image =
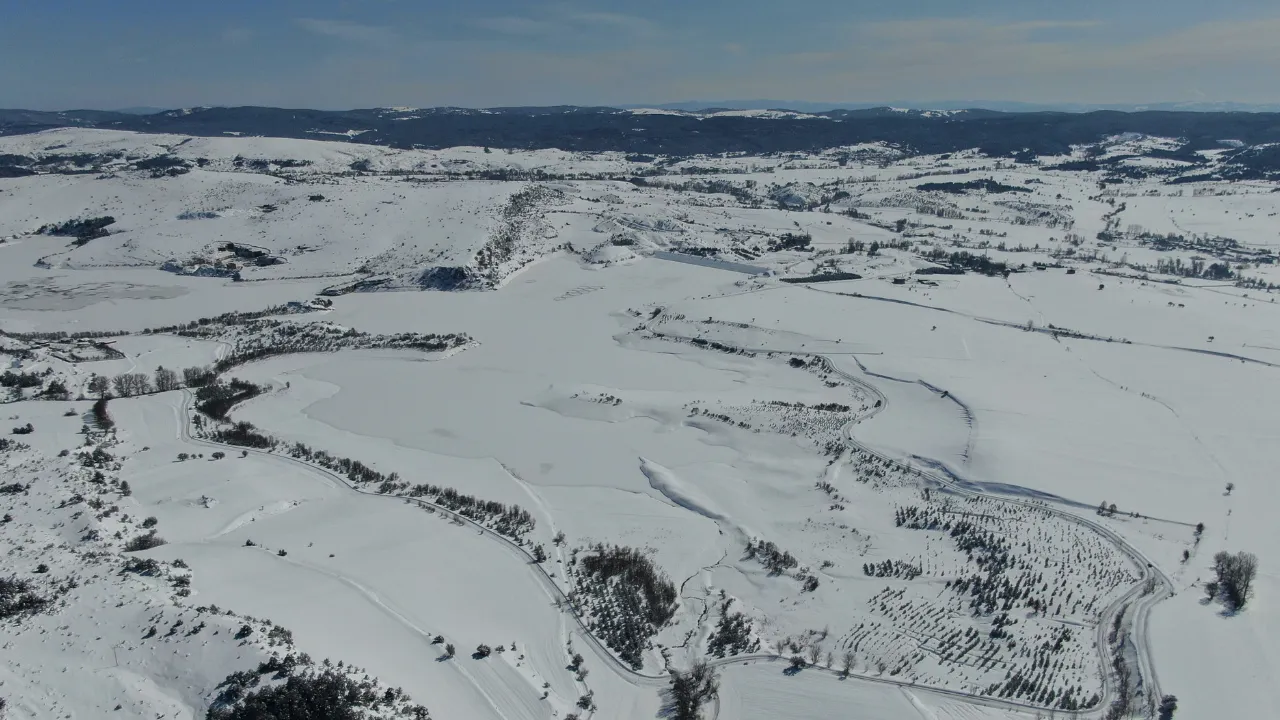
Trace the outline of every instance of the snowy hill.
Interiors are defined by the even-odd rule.
[[[1125,129],[1053,130],[1011,156],[963,130],[938,149],[873,136],[740,153],[622,143],[608,149],[516,149],[500,141],[417,149],[367,139],[386,124],[504,121],[532,133],[543,123],[647,122],[841,125],[850,119],[726,111],[376,109],[345,116],[302,113],[308,138],[231,135],[219,123],[277,115],[193,108],[152,115],[147,130],[206,123],[190,134],[67,126],[0,137],[0,396],[8,419],[0,443],[0,539],[9,562],[0,577],[0,692],[10,717],[258,717],[273,705],[345,697],[369,717],[495,718],[675,717],[680,692],[695,695],[701,718],[812,717],[850,712],[869,718],[1153,717],[1174,701],[1181,717],[1211,716],[1229,695],[1233,717],[1263,717],[1275,703],[1270,685],[1248,679],[1273,674],[1275,491],[1268,482],[1280,366],[1280,189],[1268,175],[1273,150],[1244,121],[1213,136]],[[1211,584],[1244,550],[1262,564],[1251,588]],[[885,110],[857,122],[969,124],[987,120]],[[58,123],[104,121],[72,113]]]

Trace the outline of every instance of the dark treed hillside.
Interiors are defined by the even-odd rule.
[[[947,115],[879,109],[830,111],[815,118],[704,117],[692,114],[638,114],[610,108],[508,108],[483,111],[449,108],[400,111],[378,109],[333,111],[241,107],[167,111],[150,115],[87,111],[45,112],[0,109],[0,136],[69,126],[210,136],[237,134],[334,140],[333,132],[362,131],[352,142],[407,148],[434,148],[465,145],[530,149],[553,148],[583,151],[618,151],[678,155],[748,152],[810,151],[863,142],[887,142],[914,152],[933,153],[978,148],[991,155],[1050,155],[1065,153],[1071,145],[1095,142],[1104,137],[1127,132],[1186,139],[1182,153],[1221,147],[1220,140],[1240,141],[1245,147],[1280,141],[1280,113],[1115,112],[1063,113],[1000,113],[989,111],[965,111]],[[1249,156],[1248,163],[1253,170],[1274,170],[1275,152]]]

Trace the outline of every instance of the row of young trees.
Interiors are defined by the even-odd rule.
[[[404,480],[396,472],[384,473],[358,460],[335,456],[327,452],[296,442],[287,449],[290,456],[344,475],[351,483],[376,484],[378,493],[415,498],[423,498],[488,528],[520,544],[524,542],[523,537],[534,529],[536,522],[532,515],[518,505],[486,500],[460,492],[453,488],[427,483],[412,484]]]
[[[166,392],[187,387],[201,387],[212,382],[216,376],[213,370],[207,367],[189,367],[179,371],[159,366],[152,376],[142,373],[126,373],[111,377],[95,375],[91,378],[88,387],[90,394],[102,399],[113,393],[118,397],[129,397],[149,394],[153,392]]]
[[[414,498],[422,498],[479,524],[519,544],[523,544],[525,535],[533,531],[537,522],[530,513],[518,505],[486,500],[460,492],[453,488],[427,483],[412,484],[401,479],[398,473],[383,473],[358,460],[333,455],[326,451],[312,448],[296,441],[291,445],[284,445],[289,456],[343,475],[353,484],[376,485],[378,493]],[[207,431],[206,437],[213,441],[235,446],[271,450],[282,445],[281,441],[246,421],[231,422],[227,415],[231,406],[258,394],[262,388],[249,382],[233,379],[227,383],[213,383],[197,390],[197,409],[219,423]],[[197,425],[201,425],[201,418],[196,416]]]

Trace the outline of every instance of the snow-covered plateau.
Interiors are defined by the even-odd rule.
[[[485,148],[396,149],[340,140],[184,136],[68,128],[0,138],[0,154],[40,168],[0,179],[0,394],[0,716],[8,719],[354,717],[488,720],[839,717],[942,720],[1271,717],[1280,705],[1280,529],[1274,455],[1280,441],[1280,182],[1179,176],[1176,138],[1118,135],[1061,155],[1011,161],[971,151],[926,156],[883,143],[764,155],[660,156]],[[325,715],[270,713],[327,701]],[[1097,157],[1142,171],[1091,170]]]

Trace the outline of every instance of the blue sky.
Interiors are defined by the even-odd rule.
[[[1056,0],[892,0],[658,0],[554,2],[406,0],[166,0],[0,0],[0,107],[47,109],[250,104],[331,109],[374,106],[624,104],[757,98],[844,102],[994,100],[1046,103],[1131,103],[1177,101],[1280,103],[1280,5],[1273,0]]]

